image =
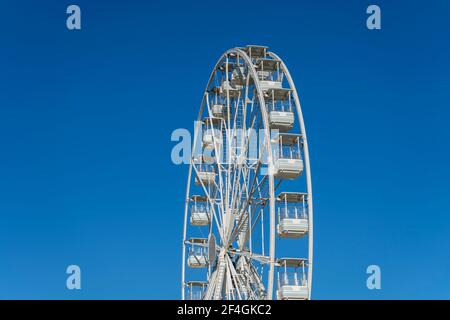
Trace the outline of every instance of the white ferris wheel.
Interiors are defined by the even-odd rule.
[[[313,247],[313,208],[310,166],[306,133],[300,104],[296,88],[284,62],[266,47],[250,45],[243,48],[235,48],[228,50],[220,57],[211,74],[201,104],[195,131],[187,185],[183,234],[181,299],[227,300],[258,300],[267,299],[302,300],[311,298]]]

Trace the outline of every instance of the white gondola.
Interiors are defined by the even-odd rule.
[[[202,281],[187,281],[185,285],[187,288],[187,297],[186,295],[187,300],[202,300],[208,284],[208,282]]]
[[[269,123],[271,128],[273,129],[277,129],[282,132],[292,129],[294,122],[294,116],[293,112],[287,111],[278,111],[274,110],[269,112]]]
[[[205,226],[209,225],[210,219],[210,210],[209,203],[206,196],[195,195],[191,197],[192,204],[190,210],[190,222],[192,226]]]
[[[283,258],[278,260],[278,281],[277,300],[307,300],[309,297],[309,291],[307,277],[307,262],[305,259],[297,258]]]
[[[203,238],[191,238],[185,242],[190,245],[190,247],[187,261],[187,265],[191,268],[206,268],[208,264],[207,243],[208,243],[207,239]]]
[[[235,98],[241,95],[242,86],[232,83],[228,80],[224,80],[221,85],[220,88],[220,93],[223,97],[227,97],[227,92],[230,98]]]
[[[271,101],[272,100],[286,100],[289,98],[291,91],[290,89],[284,88],[268,88],[266,92],[266,97],[269,97]]]
[[[212,117],[224,119],[228,119],[228,111],[226,105],[226,97],[221,96],[221,92],[220,87],[212,87],[208,92],[211,98],[212,102],[211,109]]]
[[[290,89],[280,88],[270,88],[265,92],[267,104],[267,108],[269,111],[269,122],[271,129],[276,129],[281,132],[285,132],[293,128],[294,122],[294,114],[292,110],[291,91]]]
[[[239,67],[235,67],[232,72],[231,79],[232,84],[240,86],[242,86],[246,85],[247,77],[245,70],[246,69],[242,66],[237,66]],[[248,78],[252,85],[253,83],[253,82],[251,78]]]
[[[280,68],[280,61],[275,59],[259,58],[261,59],[258,59],[255,67],[257,71],[258,71],[279,72]]]
[[[278,223],[277,228],[278,236],[284,238],[300,238],[306,235],[309,227],[307,213],[307,201],[306,203],[307,193],[283,192],[278,195],[277,200]]]
[[[223,141],[222,135],[221,124],[221,119],[219,118],[206,118],[203,122],[204,129],[203,132],[203,144],[204,148],[213,149],[215,145],[219,148]]]
[[[266,61],[277,61],[272,59],[260,59],[258,64],[256,66],[256,73],[259,79],[259,86],[262,91],[265,92],[270,89],[283,89],[283,83],[278,71],[270,67],[275,66],[271,63],[263,62]],[[278,67],[278,64],[274,65]]]
[[[227,113],[227,107],[223,104],[222,104],[216,103],[218,104],[214,104],[211,109],[212,109],[212,115],[217,118],[224,118],[225,120]]]
[[[196,179],[195,184],[199,186],[203,184],[207,186],[212,185],[215,183],[216,175],[214,171],[208,171],[204,170],[206,171],[199,171],[197,176]]]
[[[194,166],[196,170],[195,183],[195,185],[200,186],[204,185],[205,187],[214,185],[215,183],[216,177],[216,173],[215,166],[205,157],[201,156],[201,157],[194,159]]]
[[[303,161],[301,157],[301,149],[302,145],[301,140],[302,136],[298,134],[294,134],[280,133],[275,138],[273,142],[276,146],[274,154],[274,177],[282,179],[293,179],[298,177],[302,174],[304,166]]]
[[[278,60],[262,58],[257,60],[255,67],[259,80],[263,90],[266,82],[272,82],[274,85],[270,87],[282,88],[281,78],[279,76],[279,65],[280,65]]]
[[[260,81],[259,80],[261,90],[264,92],[270,89],[282,89],[282,77],[280,71],[280,61],[273,59],[262,58],[257,60],[256,67],[257,74]]]
[[[253,79],[247,77],[248,75],[246,71],[246,69],[243,64],[238,64],[228,61],[228,67],[226,63],[225,63],[221,65],[218,69],[222,71],[222,72],[226,72],[227,71],[231,73],[231,85],[234,86],[238,86],[242,87],[242,86],[246,85],[247,79],[248,78],[249,82],[249,84],[254,84],[254,83]]]
[[[268,49],[268,47],[267,46],[253,45],[247,45],[243,50],[248,54],[250,58],[262,58],[266,57]]]
[[[260,86],[261,90],[266,91],[270,89],[282,89],[282,84],[280,81],[268,80],[260,80]],[[265,79],[265,77],[261,76],[262,74],[262,72],[258,72],[261,78]]]

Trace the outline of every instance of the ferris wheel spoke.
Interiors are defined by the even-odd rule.
[[[247,168],[247,163],[240,163],[239,165],[237,184],[236,182],[235,186],[241,186],[240,182],[240,178],[243,170],[244,172]],[[248,149],[250,138],[251,131],[247,131],[250,133],[245,137],[244,145],[243,143],[244,148],[242,151],[242,155],[248,155]],[[242,194],[244,190],[242,187],[238,196],[233,199],[235,199],[235,203],[231,204],[234,209],[236,207],[236,200],[241,199]],[[242,185],[246,186],[248,177],[244,174],[243,177],[244,181],[242,181]],[[250,129],[253,129],[254,121],[252,121],[252,125],[251,125]],[[235,194],[235,190],[234,188],[232,192],[234,196]]]
[[[253,214],[258,208],[262,204],[258,204],[253,196],[255,190],[259,190],[260,199],[264,199],[262,193],[260,189],[260,185],[264,182],[267,177],[268,176],[264,176],[263,180],[259,182],[257,177],[258,173],[256,170],[254,182],[258,182],[256,188],[252,190],[250,194],[248,195],[247,200],[238,221],[234,230],[233,234],[230,239],[230,243],[235,240],[243,228],[248,224],[247,228],[252,226],[251,222],[249,219],[250,216],[254,216]],[[240,243],[240,247],[243,248],[247,242],[250,235],[254,228],[251,228]],[[248,213],[247,209],[251,201],[256,204],[251,210],[253,211],[252,214]],[[258,220],[259,215],[257,215]],[[264,201],[266,200],[261,200]]]
[[[239,256],[238,261],[241,261],[243,259],[244,263],[240,266],[241,270],[239,272],[240,278],[240,282],[245,289],[243,290],[246,294],[248,299],[260,299],[264,297],[265,293],[265,287],[262,280],[262,274],[258,272],[255,263],[261,265],[261,269],[265,264],[265,260],[261,258],[262,262],[253,259],[251,255],[247,252],[239,252]],[[245,267],[241,268],[243,264]]]
[[[246,135],[247,131],[247,126],[246,117],[248,98],[248,85],[245,88],[245,93],[243,98],[241,97],[241,93],[239,93],[237,102],[236,103],[236,110],[234,120],[234,129],[232,135],[233,139],[236,143],[232,150],[238,160],[235,163],[233,177],[234,182],[233,184],[233,188],[231,192],[231,196],[232,202],[231,206],[234,210],[236,200],[241,199],[236,194],[237,187],[241,187],[240,181],[241,175],[246,163],[243,160],[245,155],[247,155],[247,148],[248,144],[247,141],[250,137],[250,135]],[[238,128],[237,122],[239,119],[241,120]],[[252,128],[254,124],[254,118],[250,128]],[[247,83],[249,81],[247,75]],[[241,114],[238,113],[241,109]],[[239,152],[236,151],[239,147]]]
[[[251,185],[250,184],[250,188],[246,189],[251,191],[249,192],[251,193],[247,194],[247,198],[245,202],[241,202],[240,206],[238,207],[238,211],[245,211],[253,196],[256,190],[255,187],[255,183],[259,182],[258,181],[258,176],[261,166],[261,159],[259,159],[258,162],[257,167],[254,169],[254,173]],[[258,184],[257,183],[256,188],[258,188]]]
[[[242,298],[242,292],[241,292],[243,287],[237,273],[235,268],[229,256],[229,255],[226,256],[227,268],[227,273],[229,276],[231,281],[230,281],[233,285],[232,287],[234,288],[236,292],[239,299],[240,301]]]
[[[251,200],[254,200],[253,195],[254,194],[256,190],[258,190],[260,198],[262,198],[262,194],[260,189],[260,185],[266,180],[267,176],[263,176],[265,177],[259,183],[257,178],[259,171],[259,165],[258,168],[255,173],[254,179],[252,185],[251,191],[247,198],[247,200],[243,209],[241,210],[244,212],[246,211],[249,204]],[[243,218],[245,219],[242,215],[241,218],[238,223],[236,227],[236,230],[232,237],[231,236],[230,242],[235,241],[233,240],[237,237],[238,233],[242,227],[246,222]],[[257,182],[258,182],[256,187],[254,190],[253,187],[256,181]],[[256,205],[254,210],[258,209]]]
[[[238,209],[239,214],[240,212],[239,220],[236,225],[232,234],[228,242],[230,244],[235,240],[246,219],[245,214],[244,214],[247,209],[248,205],[249,205],[253,195],[254,190],[252,189],[254,185],[257,180],[257,175],[260,167],[258,166],[257,170],[256,170],[254,178],[252,183],[250,195],[247,198],[245,202],[241,202],[242,206],[241,205]]]

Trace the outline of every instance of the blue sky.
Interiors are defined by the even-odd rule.
[[[128,299],[179,298],[180,263],[183,208],[187,167],[172,165],[170,135],[175,128],[192,128],[210,71],[219,55],[229,47],[257,44],[267,45],[286,61],[299,91],[308,133],[312,165],[315,206],[315,266],[313,299],[385,299],[450,298],[450,202],[450,156],[448,123],[450,119],[450,4],[445,1],[269,1],[229,3],[209,1],[74,1],[0,1],[0,298],[61,299],[123,298]],[[75,2],[82,10],[82,31],[68,31],[65,26],[66,7]],[[82,291],[67,291],[65,268],[72,263],[82,267]],[[382,30],[370,31],[365,27],[366,7],[377,3],[382,9]],[[382,290],[367,290],[365,268],[372,263],[382,267]]]

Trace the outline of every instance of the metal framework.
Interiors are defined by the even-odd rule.
[[[294,300],[311,298],[313,262],[313,207],[310,165],[306,132],[297,91],[289,72],[283,61],[266,47],[250,45],[243,48],[234,48],[226,51],[219,59],[214,67],[204,93],[197,120],[202,123],[195,128],[191,162],[189,168],[185,204],[183,236],[181,294],[183,299],[246,300],[279,299]],[[287,255],[298,258],[282,258]],[[294,271],[288,273],[290,266]]]

